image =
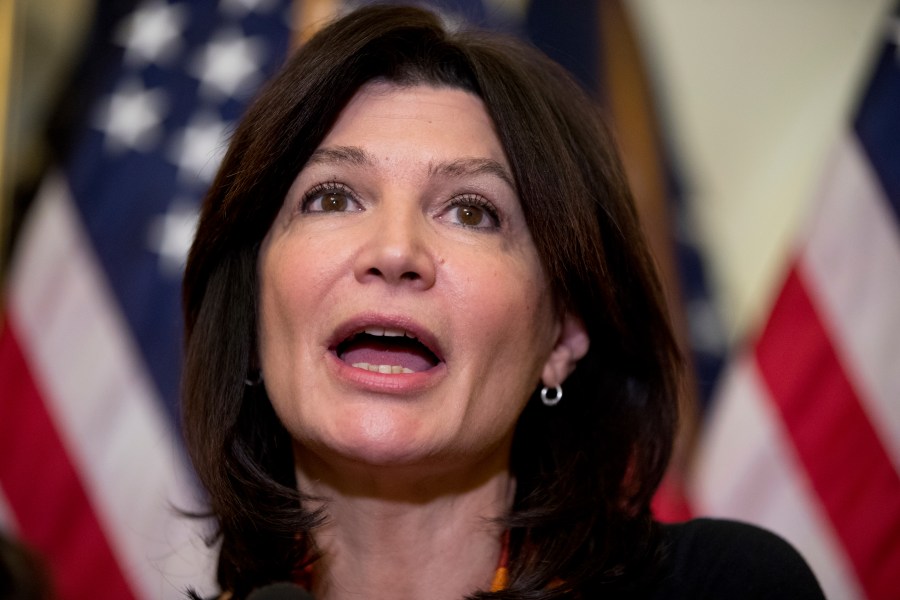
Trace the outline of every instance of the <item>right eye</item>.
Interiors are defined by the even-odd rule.
[[[301,211],[307,213],[352,212],[363,210],[355,199],[351,191],[344,186],[335,184],[314,186],[304,197],[301,207]]]

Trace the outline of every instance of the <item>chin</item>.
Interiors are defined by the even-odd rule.
[[[425,460],[433,454],[433,435],[426,434],[421,423],[407,417],[395,414],[399,411],[365,411],[352,417],[342,419],[329,446],[332,451],[345,459],[374,466],[410,466]]]

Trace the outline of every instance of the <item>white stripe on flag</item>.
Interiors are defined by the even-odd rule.
[[[800,265],[824,324],[829,330],[835,349],[884,448],[891,458],[895,468],[900,472],[900,336],[888,334],[891,324],[884,319],[893,315],[895,325],[900,325],[900,228],[879,183],[854,135],[849,131],[836,150],[817,195],[817,207],[807,242],[802,249]]]
[[[792,543],[809,563],[828,597],[852,600],[865,598],[814,493],[807,484],[804,471],[795,456],[753,360],[753,354],[742,357],[730,366],[717,393],[721,401],[713,407],[700,443],[688,490],[689,498],[696,514],[747,521],[774,531]]]
[[[125,573],[145,598],[184,598],[185,585],[194,585],[203,590],[211,589],[212,557],[196,537],[198,526],[176,515],[174,508],[196,508],[190,497],[191,483],[170,424],[157,401],[153,387],[137,358],[138,354],[89,245],[64,180],[57,176],[46,182],[31,210],[29,223],[23,231],[10,278],[10,315],[21,333],[21,344],[44,394],[50,412]]]

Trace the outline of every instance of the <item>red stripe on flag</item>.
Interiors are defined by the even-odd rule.
[[[830,340],[795,265],[790,274],[756,348],[756,359],[763,377],[781,414],[801,462],[868,596],[873,599],[895,598],[900,586],[900,479],[870,422]]]
[[[689,520],[694,516],[687,498],[684,487],[684,476],[677,472],[670,472],[662,481],[654,496],[651,506],[654,518],[664,523],[676,523]]]
[[[8,320],[0,322],[0,380],[4,399],[0,404],[0,481],[24,540],[40,552],[49,563],[59,598],[77,600],[88,598],[116,600],[134,598],[132,591],[119,567],[76,472],[58,435]]]

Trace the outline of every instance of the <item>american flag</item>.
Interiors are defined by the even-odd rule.
[[[765,525],[791,541],[808,560],[830,599],[888,599],[900,598],[900,7],[896,7],[879,46],[872,75],[861,97],[856,115],[836,144],[815,196],[812,212],[766,322],[753,345],[734,362],[715,401],[690,492],[696,513],[737,518]]]
[[[108,33],[108,44],[118,52],[114,62],[98,56],[96,64],[111,65],[101,76],[99,90],[65,164],[45,180],[19,236],[8,280],[0,343],[0,527],[38,550],[48,563],[60,598],[183,598],[187,585],[211,590],[212,557],[199,536],[210,532],[178,514],[178,509],[197,508],[196,487],[179,441],[177,411],[181,351],[180,282],[183,259],[193,234],[197,204],[216,169],[231,129],[255,90],[284,61],[289,43],[291,17],[289,0],[144,0]]]

